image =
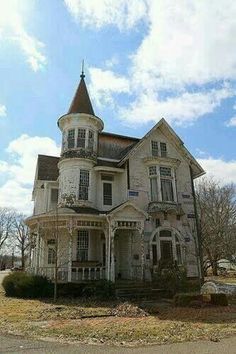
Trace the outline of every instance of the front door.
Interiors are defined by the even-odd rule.
[[[130,265],[129,238],[129,234],[127,230],[118,230],[115,236],[115,273],[116,279],[129,279],[130,277]]]

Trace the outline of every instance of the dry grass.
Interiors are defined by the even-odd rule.
[[[230,275],[232,276],[209,276],[205,278],[205,281],[209,281],[213,280],[217,282],[227,283],[231,284],[235,284],[236,286],[236,276]]]
[[[57,304],[35,300],[28,300],[9,298],[5,298],[3,291],[0,294],[0,331],[25,334],[32,337],[55,337],[60,340],[81,341],[88,343],[108,343],[132,345],[136,344],[177,342],[202,339],[210,339],[215,340],[230,335],[236,334],[236,306],[203,308],[199,309],[177,308],[173,308],[171,305],[163,306],[159,304],[148,306],[153,310],[146,314],[142,311],[137,311],[137,307],[134,308],[137,318],[128,317],[124,310],[124,305],[117,306],[117,302],[97,303],[93,301],[83,300],[69,301],[62,301]],[[95,316],[110,315],[115,313],[116,316],[105,317],[85,318],[84,317],[93,315]],[[129,316],[132,316],[132,306],[126,304],[125,306],[130,309]],[[123,312],[118,313],[119,306]]]

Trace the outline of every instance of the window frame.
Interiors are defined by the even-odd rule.
[[[150,199],[153,203],[154,201],[158,202],[175,203],[177,202],[177,196],[175,178],[175,174],[174,169],[172,166],[162,165],[158,165],[154,164],[156,165],[149,165],[148,168],[148,173],[150,189]],[[169,193],[171,197],[169,200],[165,198],[164,199],[163,185],[166,180],[170,182],[171,184],[170,190]],[[156,180],[156,190],[157,192],[156,199],[153,192],[153,184],[152,186],[154,180]],[[162,174],[166,170],[170,170],[170,174]]]
[[[103,206],[108,207],[113,205],[113,185],[112,181],[104,181],[103,179],[102,184],[102,192],[103,202]],[[111,196],[106,195],[106,197],[110,197],[110,202],[109,204],[105,203],[104,185],[110,185],[111,189]]]
[[[150,144],[151,156],[155,158],[156,157],[168,157],[168,144],[165,142],[157,140],[151,140]],[[153,146],[156,145],[155,147]],[[164,149],[162,148],[165,147]]]
[[[82,230],[78,230],[77,236],[77,240],[76,247],[77,245],[76,252],[76,260],[79,262],[87,262],[89,259],[89,251],[90,239],[90,235],[89,230],[85,229],[80,229]],[[86,236],[87,237],[80,241],[83,241],[81,246],[80,244],[79,246],[79,240],[80,236],[81,238],[84,237]],[[79,257],[79,253],[81,252],[81,254]],[[81,232],[81,236],[80,234]]]
[[[162,258],[161,250],[162,250],[161,242],[164,242],[171,241],[172,245],[172,256],[173,262],[175,262],[179,265],[183,265],[185,260],[184,247],[183,241],[182,243],[181,240],[181,236],[175,230],[168,228],[161,228],[155,232],[151,240],[151,246],[150,248],[152,253],[152,259],[153,265],[157,265],[158,263]],[[161,231],[166,231],[170,232],[170,235],[161,236]],[[156,249],[156,254],[153,254],[153,249]],[[155,264],[153,263],[156,262]]]
[[[70,149],[74,149],[75,147],[76,130],[75,128],[70,128],[72,129],[68,129],[67,134],[67,148]],[[73,132],[73,137],[70,137],[70,133]],[[73,141],[73,146],[69,144]]]
[[[84,128],[78,128],[77,131],[76,147],[78,148],[85,149],[86,145],[86,129]],[[79,133],[83,132],[84,133],[83,136],[79,136],[82,135]],[[80,142],[82,142],[84,143],[80,145]]]
[[[78,194],[78,200],[84,201],[88,201],[89,200],[89,196],[90,180],[90,171],[86,169],[80,169],[79,181]],[[82,180],[82,173],[85,172],[87,173],[87,177],[86,176],[83,182]],[[86,196],[86,198],[83,197]],[[87,179],[87,182],[86,180]]]

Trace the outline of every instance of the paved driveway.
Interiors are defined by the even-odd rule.
[[[167,345],[157,345],[146,347],[135,348],[113,347],[76,344],[78,345],[61,344],[57,342],[35,341],[19,337],[7,335],[0,335],[0,353],[25,354],[51,354],[55,353],[62,354],[105,354],[161,354],[213,354],[217,353],[226,354],[236,354],[236,337],[221,340],[220,342],[203,341],[197,342],[190,342]]]

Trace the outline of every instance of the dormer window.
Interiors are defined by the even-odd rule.
[[[72,129],[68,131],[68,148],[74,148],[75,146],[75,129]]]
[[[78,129],[77,143],[77,147],[80,148],[85,148],[86,134],[86,130],[84,129]]]
[[[158,156],[158,150],[159,152],[158,146],[158,142],[156,141],[151,141],[152,152],[152,156]]]

